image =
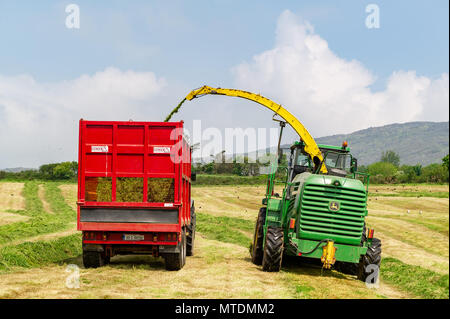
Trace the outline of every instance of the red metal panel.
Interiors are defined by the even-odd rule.
[[[175,245],[178,243],[176,242],[156,241],[157,242],[151,241],[114,241],[88,240],[83,240],[83,243],[90,244],[111,244],[132,245],[136,244],[141,245]]]
[[[190,220],[190,168],[191,152],[190,147],[180,134],[173,134],[173,130],[183,128],[183,122],[84,121],[80,120],[79,144],[78,195],[77,226],[79,230],[106,231],[141,231],[148,232],[155,231],[180,232],[182,227]],[[174,178],[174,201],[169,208],[179,207],[179,224],[171,225],[127,223],[83,223],[79,221],[79,206],[89,207],[158,208],[167,208],[168,203],[151,203],[147,201],[148,189],[148,178]],[[142,202],[120,203],[116,201],[116,181],[117,177],[140,177],[144,183],[143,187]],[[85,202],[85,178],[89,177],[111,177],[112,202]],[[181,145],[179,152],[176,145]]]
[[[140,126],[118,125],[117,134],[117,144],[136,145],[144,145],[144,143],[145,125]]]
[[[116,172],[121,174],[132,173],[143,173],[144,161],[144,155],[138,154],[117,154],[117,170]]]
[[[112,155],[107,153],[101,154],[91,153],[87,153],[86,156],[85,166],[86,166],[85,170],[86,172],[99,174],[101,176],[105,176],[105,173],[111,173],[112,171]]]
[[[147,172],[150,173],[156,173],[160,174],[167,173],[174,173],[175,171],[175,165],[171,159],[170,154],[151,154],[148,156],[147,163]]]
[[[149,125],[150,134],[149,143],[151,145],[173,145],[175,140],[171,140],[171,134],[173,129],[177,127],[178,127],[177,123],[171,123],[171,125],[167,126],[160,126],[158,122],[158,125]]]
[[[111,124],[101,125],[91,125],[87,123],[85,129],[85,135],[84,137],[85,143],[90,144],[111,144],[112,142],[112,126]]]
[[[181,232],[180,224],[155,224],[133,223],[105,223],[85,222],[81,222],[78,230],[87,231],[140,231],[147,232],[151,231],[160,232]]]

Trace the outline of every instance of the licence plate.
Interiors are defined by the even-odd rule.
[[[124,234],[123,236],[123,240],[128,241],[143,241],[144,239],[144,235],[128,234]]]

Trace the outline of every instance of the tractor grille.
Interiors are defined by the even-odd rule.
[[[366,195],[364,191],[345,188],[328,185],[312,184],[305,185],[301,203],[300,228],[300,235],[304,238],[318,239],[321,237],[328,237],[337,239],[339,241],[358,243],[361,237],[364,223],[364,219],[366,207]],[[335,201],[339,203],[340,207],[338,211],[330,211],[329,206],[331,201]]]

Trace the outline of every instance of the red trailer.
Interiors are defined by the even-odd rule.
[[[109,262],[111,257],[120,254],[147,254],[164,257],[167,270],[178,270],[184,266],[186,257],[193,254],[195,231],[195,211],[194,204],[191,200],[191,178],[195,181],[195,175],[191,173],[191,149],[183,134],[183,122],[86,121],[81,119],[79,123],[79,135],[77,229],[82,231],[83,261],[85,267],[99,267]]]

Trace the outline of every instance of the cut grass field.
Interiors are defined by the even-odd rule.
[[[165,272],[163,260],[145,256],[119,256],[112,258],[110,265],[97,269],[84,269],[81,260],[81,236],[75,229],[76,185],[52,182],[9,183],[0,183],[0,190],[8,192],[15,188],[19,204],[14,201],[1,202],[0,222],[0,298],[448,298],[448,276],[449,272],[448,255],[448,186],[417,185],[398,187],[374,186],[369,190],[377,196],[370,196],[368,224],[376,228],[376,235],[383,240],[383,260],[381,270],[381,283],[379,289],[369,289],[354,277],[334,271],[322,271],[319,265],[312,264],[296,259],[286,259],[280,273],[266,273],[250,262],[249,249],[256,217],[265,189],[264,185],[208,186],[193,187],[192,195],[196,204],[198,232],[196,239],[195,257],[188,257],[186,265],[180,272]],[[69,263],[80,266],[80,289],[68,289],[65,285],[68,274],[65,269]],[[27,219],[18,221],[3,218],[2,212]],[[404,191],[427,194],[423,196],[403,196]],[[432,195],[433,191],[447,193],[447,198]]]

